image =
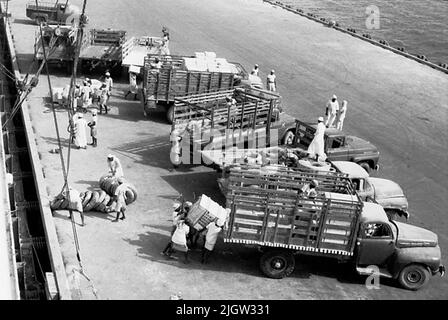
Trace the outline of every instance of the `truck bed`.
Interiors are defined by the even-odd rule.
[[[90,59],[108,61],[121,61],[122,53],[122,45],[125,40],[126,31],[105,29],[92,29],[87,33],[86,33],[82,43],[80,54],[79,58],[85,60]]]
[[[322,195],[314,199],[303,198],[296,193],[283,190],[261,188],[257,185],[253,186],[235,187],[240,176],[231,174],[230,179],[231,183],[227,197],[227,207],[231,209],[229,223],[225,233],[224,242],[286,248],[301,251],[305,253],[315,253],[345,256],[353,255],[359,216],[362,209],[362,203],[356,195],[340,194],[326,192]]]
[[[26,6],[26,10],[43,12],[45,11],[50,12],[54,12],[57,10],[56,3],[48,2],[38,2],[38,6],[37,7],[34,0],[33,2],[29,2]]]
[[[162,43],[162,39],[159,37],[149,37],[137,38],[133,37],[125,43],[122,50],[123,54],[122,61],[122,65],[128,67],[133,65],[134,66],[143,67],[145,63],[145,57],[151,55],[160,54],[161,50],[160,47]]]

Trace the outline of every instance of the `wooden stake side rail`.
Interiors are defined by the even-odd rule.
[[[296,194],[305,184],[309,183],[313,180],[317,180],[319,183],[317,190],[321,192],[331,192],[349,194],[355,194],[352,184],[347,174],[336,172],[307,172],[292,168],[279,165],[270,165],[266,166],[256,165],[241,165],[231,168],[228,178],[229,197],[235,194],[245,192],[246,189],[255,187],[262,193],[270,192],[279,194],[288,193]]]
[[[148,99],[153,101],[156,96],[156,100],[169,101],[174,101],[176,97],[197,94],[213,92],[222,89],[229,89],[233,88],[234,82],[234,75],[230,73],[206,72],[188,71],[162,66],[162,69],[155,69],[145,68],[144,77],[144,85],[147,90]]]
[[[348,197],[349,200],[343,199],[332,199],[330,193],[325,193],[325,196],[320,196],[314,199],[305,198],[293,193],[273,190],[266,194],[250,187],[241,194],[229,194],[227,201],[227,207],[231,209],[229,224],[225,234],[225,242],[252,244],[273,247],[280,247],[303,251],[307,251],[327,254],[352,255],[354,239],[357,231],[358,218],[362,209],[362,204],[356,196]]]

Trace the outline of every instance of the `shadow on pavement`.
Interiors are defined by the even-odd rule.
[[[99,190],[99,181],[97,180],[80,180],[75,183],[80,184],[86,184],[90,186],[86,188],[88,189],[87,190],[93,191],[94,190]]]
[[[180,174],[161,176],[161,178],[169,184],[174,189],[180,194],[181,194],[187,199],[192,199],[197,198],[203,194],[205,194],[211,198],[222,206],[225,206],[225,197],[221,194],[218,186],[216,181],[217,179],[217,175],[215,171],[211,171],[209,172],[204,172],[184,174]],[[197,186],[193,191],[191,187],[193,185]]]
[[[259,275],[259,271],[256,266],[258,262],[256,258],[257,252],[253,250],[248,251],[244,250],[239,252],[232,250],[231,252],[226,248],[222,248],[218,243],[207,264],[201,264],[201,248],[195,250],[190,250],[189,255],[190,263],[186,264],[183,262],[184,256],[182,252],[174,252],[171,259],[162,254],[162,252],[170,240],[169,233],[171,227],[159,226],[153,226],[151,228],[163,230],[166,235],[159,232],[148,232],[138,235],[138,239],[124,239],[127,243],[137,247],[138,255],[142,258],[155,262],[176,266],[183,269],[191,270],[198,269],[202,270],[221,271],[231,273],[241,273],[254,276]],[[200,247],[203,245],[199,243]]]

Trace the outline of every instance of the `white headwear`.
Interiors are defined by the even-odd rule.
[[[324,120],[324,118],[323,117],[319,117],[318,120],[318,122],[323,122]]]
[[[109,74],[111,73],[107,72],[106,71],[105,76],[109,77],[111,75]]]
[[[333,94],[332,99],[337,99],[337,97],[338,96],[334,95]]]

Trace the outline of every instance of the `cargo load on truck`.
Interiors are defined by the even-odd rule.
[[[145,115],[159,107],[167,112],[174,102],[176,97],[212,92],[213,91],[231,89],[237,85],[242,78],[247,78],[247,73],[240,64],[233,62],[228,62],[224,59],[214,58],[199,58],[195,56],[153,55],[148,55],[145,59],[143,75],[142,100]],[[173,121],[168,115],[168,122]],[[170,115],[170,111],[166,114]]]

